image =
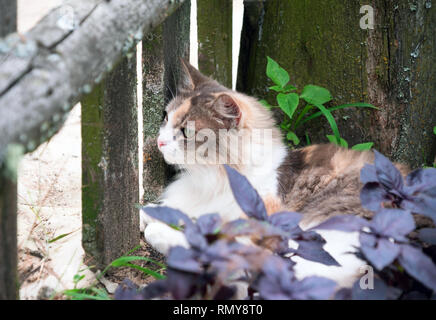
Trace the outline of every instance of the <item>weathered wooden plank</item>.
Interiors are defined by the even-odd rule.
[[[143,101],[144,161],[143,171],[144,203],[155,201],[160,195],[168,179],[173,174],[173,170],[166,164],[157,146],[156,139],[158,135],[160,126],[163,120],[163,113],[167,102],[176,94],[180,73],[180,58],[189,59],[190,1],[186,1],[175,13],[153,32],[147,35],[143,40]]]
[[[97,266],[103,267],[133,248],[139,244],[139,228],[138,211],[136,206],[139,202],[138,161],[138,128],[136,86],[137,82],[136,71],[136,55],[129,58],[124,58],[121,62],[94,91],[82,100],[82,210],[83,232],[82,241],[85,251],[96,259]]]
[[[0,95],[0,160],[4,155],[4,151],[7,144],[15,142],[21,144],[31,151],[50,136],[54,134],[72,105],[79,101],[83,93],[88,93],[117,62],[124,55],[148,32],[160,23],[184,1],[182,0],[118,0],[104,1],[100,0],[95,7],[85,1],[72,1],[69,5],[83,17],[79,25],[64,36],[56,34],[53,43],[47,39],[43,41],[37,29],[57,30],[53,24],[59,19],[47,18],[20,40],[23,50],[17,50],[18,44],[10,48],[3,42],[0,46],[1,55],[0,74],[0,88],[4,88]],[[16,65],[17,57],[31,61],[20,68],[18,75],[11,76],[11,65]],[[59,16],[55,9],[49,14]],[[87,10],[81,10],[82,6],[86,6]]]
[[[0,300],[11,300],[19,298],[17,266],[17,172],[19,159],[24,151],[22,147],[11,144],[5,152],[6,156],[5,161],[0,166]],[[16,0],[0,0],[0,37],[16,30],[16,25],[17,11]]]
[[[348,109],[334,113],[341,133],[350,144],[373,141],[377,149],[395,160],[409,163],[413,168],[432,163],[436,152],[436,140],[432,132],[436,119],[434,108],[436,104],[435,88],[436,70],[433,66],[436,47],[436,41],[433,32],[436,21],[436,7],[425,0],[415,1],[413,5],[406,1],[373,0],[367,3],[361,1],[317,0],[302,1],[291,0],[287,1],[245,1],[246,10],[242,40],[238,85],[239,90],[263,99],[267,97],[273,103],[272,92],[268,91],[269,82],[265,74],[268,54],[290,72],[291,83],[301,89],[308,84],[316,84],[328,88],[335,98],[333,105],[363,101],[371,103],[379,107],[381,111]],[[326,142],[325,134],[332,134],[326,120],[312,121],[306,128],[313,142]],[[359,22],[363,16],[359,9],[365,4],[370,4],[375,12],[375,29],[361,29]]]
[[[229,88],[232,87],[232,0],[197,0],[198,50],[198,55],[199,70],[205,74],[213,78]]]
[[[0,37],[4,37],[10,33],[15,32],[17,28],[17,0],[0,0]]]
[[[143,183],[144,191],[143,202],[147,203],[155,201],[160,195],[167,180],[167,166],[162,155],[158,149],[156,140],[163,117],[166,99],[165,94],[164,74],[165,70],[164,65],[163,36],[163,26],[159,26],[158,28],[144,38],[142,43],[143,47],[142,65],[143,71],[143,142]]]

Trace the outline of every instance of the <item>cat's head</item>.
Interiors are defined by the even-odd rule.
[[[164,118],[157,141],[159,149],[168,163],[181,165],[192,164],[206,164],[213,165],[226,163],[238,166],[252,161],[253,154],[259,160],[259,152],[263,150],[268,143],[274,143],[280,140],[280,134],[270,113],[253,98],[229,89],[201,73],[187,62],[182,60],[182,85],[178,88],[177,96],[172,99],[166,107]]]

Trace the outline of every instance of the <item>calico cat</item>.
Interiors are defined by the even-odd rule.
[[[372,213],[361,207],[359,193],[362,186],[359,179],[361,167],[374,161],[374,153],[367,151],[363,152],[344,149],[331,144],[315,145],[296,150],[289,150],[285,145],[271,113],[254,98],[231,90],[202,74],[188,63],[183,61],[184,80],[178,94],[166,107],[166,115],[157,141],[159,149],[168,163],[178,166],[181,170],[178,178],[167,187],[162,196],[160,205],[179,209],[193,218],[209,213],[219,213],[225,222],[245,216],[237,204],[231,191],[223,165],[216,162],[220,156],[227,161],[234,159],[232,166],[247,177],[264,201],[269,214],[280,211],[293,211],[302,213],[304,217],[300,225],[304,229],[320,223],[330,217],[339,214],[353,214],[370,218]],[[343,267],[329,267],[296,257],[291,258],[297,262],[295,270],[297,277],[320,275],[336,280],[342,286],[351,285],[363,262],[350,253],[358,243],[356,234],[331,231],[318,232],[327,240],[325,248]],[[167,253],[171,246],[180,245],[189,246],[180,232],[150,218],[141,211],[141,228],[148,243],[163,253]],[[197,152],[192,162],[186,161],[189,143],[196,151],[206,144],[208,152]],[[222,131],[226,137],[242,143],[224,143],[220,140],[213,141],[210,137],[219,137]],[[208,139],[193,139],[202,131],[208,131]],[[255,132],[268,133],[266,138],[259,137]]]

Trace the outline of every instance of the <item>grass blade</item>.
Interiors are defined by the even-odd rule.
[[[163,264],[150,258],[138,256],[124,256],[114,260],[111,264],[111,266],[117,267],[121,267],[125,265],[124,264],[134,261],[138,261],[138,260],[150,262],[157,265],[162,268],[166,268],[167,267]]]
[[[340,136],[338,128],[336,122],[334,118],[328,109],[321,105],[316,104],[315,106],[320,109],[321,112],[326,118],[329,123],[332,130],[337,141],[337,144],[341,144]]]
[[[144,273],[154,277],[156,279],[166,279],[166,276],[162,275],[157,272],[147,268],[144,268],[140,266],[133,264],[128,263],[124,265],[124,266],[136,269],[141,271]]]
[[[328,110],[331,112],[342,109],[350,108],[351,107],[370,108],[379,110],[379,108],[367,103],[354,103],[350,104],[346,104],[329,108]],[[322,115],[322,112],[317,112],[301,121],[302,122],[298,124],[300,125],[302,125],[305,123]]]
[[[48,241],[48,243],[52,243],[61,239],[75,232],[76,231],[73,231],[68,233],[62,234]]]

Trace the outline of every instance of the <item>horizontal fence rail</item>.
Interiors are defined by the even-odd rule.
[[[113,68],[121,58],[142,39],[144,34],[150,31],[159,24],[183,2],[183,0],[113,0],[109,1],[83,0],[75,0],[54,10],[24,36],[10,35],[0,46],[0,160],[4,158],[8,144],[21,144],[26,151],[32,151],[56,132],[72,105],[78,102],[84,93],[89,93],[105,74]]]

